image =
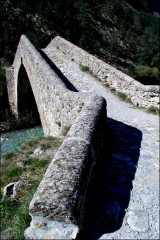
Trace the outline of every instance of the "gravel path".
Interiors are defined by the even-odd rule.
[[[159,117],[147,113],[139,109],[134,109],[132,105],[126,103],[121,101],[105,87],[101,85],[98,81],[89,74],[81,71],[78,65],[74,62],[69,60],[62,54],[58,53],[56,48],[55,52],[49,53],[45,52],[53,61],[70,81],[79,91],[88,92],[94,92],[95,94],[103,96],[107,102],[108,127],[109,127],[112,140],[112,149],[110,153],[112,157],[111,169],[113,169],[113,163],[116,159],[116,166],[120,166],[121,162],[123,158],[123,167],[129,166],[126,171],[132,170],[130,177],[132,184],[130,188],[129,204],[125,211],[126,211],[120,228],[111,233],[105,233],[104,229],[97,236],[101,239],[159,239]],[[121,190],[124,186],[124,173],[122,181],[118,180],[117,185],[121,187],[119,193],[124,191]],[[110,181],[109,186],[113,186],[113,181]],[[119,179],[122,179],[122,175],[118,175]],[[111,190],[106,191],[110,194]],[[117,199],[116,202],[121,206]],[[140,155],[138,159],[138,150]],[[122,198],[125,199],[125,193]],[[137,153],[137,161],[135,161],[136,157]],[[116,195],[112,193],[112,197]],[[109,174],[112,176],[113,172]],[[123,152],[119,151],[123,149]],[[119,171],[117,167],[116,171]]]

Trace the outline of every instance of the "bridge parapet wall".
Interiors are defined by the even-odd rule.
[[[70,90],[67,86],[51,67],[45,56],[35,49],[35,48],[25,36],[22,36],[20,40],[12,68],[7,69],[7,82],[10,104],[13,111],[16,115],[18,113],[17,100],[17,93],[18,75],[21,64],[23,64],[26,70],[34,94],[45,135],[49,135],[56,136],[61,135],[61,130],[63,126],[72,125],[64,141],[51,162],[30,204],[30,214],[32,218],[31,226],[25,230],[25,235],[26,239],[72,239],[76,237],[79,227],[83,222],[83,218],[85,210],[85,206],[89,195],[89,191],[92,187],[92,181],[97,160],[100,159],[103,147],[105,122],[106,120],[106,101],[102,97],[84,93],[78,93]]]
[[[85,207],[88,197],[89,191],[94,187],[93,185],[94,172],[97,160],[99,160],[102,152],[104,137],[104,131],[106,116],[106,104],[104,98],[97,96],[90,96],[87,102],[73,124],[64,141],[53,159],[32,200],[30,206],[30,214],[32,218],[31,226],[25,231],[25,235],[26,239],[73,239],[75,238],[80,226],[83,222]]]
[[[52,51],[52,48],[56,48],[73,61],[73,60],[80,65],[88,66],[94,75],[105,84],[110,86],[111,88],[115,88],[116,91],[125,93],[131,100],[134,104],[143,107],[147,108],[151,106],[159,107],[159,94],[160,90],[159,86],[144,85],[108,64],[104,62],[96,57],[88,53],[82,49],[67,41],[57,35],[46,48],[47,51]]]
[[[11,68],[7,69],[7,84],[10,104],[12,111],[15,115],[18,114],[17,98],[17,94],[18,74],[21,64],[23,64],[26,70],[33,92],[40,116],[41,121],[45,135],[57,136],[61,135],[62,131],[65,126],[72,125],[77,115],[81,110],[87,95],[81,94],[77,94],[69,90],[65,84],[52,69],[39,52],[23,34],[20,40],[13,64]]]

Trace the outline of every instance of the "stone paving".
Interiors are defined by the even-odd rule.
[[[105,162],[103,166],[106,164],[106,175],[110,179],[106,181],[106,190],[102,190],[104,196],[106,195],[105,209],[103,209],[106,215],[106,222],[109,215],[109,210],[115,218],[123,220],[118,222],[115,228],[107,223],[102,228],[103,221],[99,220],[101,227],[99,227],[100,231],[96,230],[97,226],[92,220],[92,230],[91,225],[86,229],[84,231],[88,239],[160,239],[159,232],[159,117],[147,113],[140,109],[136,109],[131,105],[121,101],[104,86],[92,76],[88,73],[82,72],[79,66],[75,62],[68,59],[56,49],[55,52],[49,53],[45,52],[57,66],[77,89],[84,92],[94,92],[95,94],[103,96],[107,102],[107,113],[108,119],[106,124],[110,143],[109,156],[109,163]],[[98,216],[102,212],[97,208]],[[105,178],[103,175],[103,183]]]

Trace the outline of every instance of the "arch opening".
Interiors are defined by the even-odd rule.
[[[18,115],[19,120],[23,127],[30,127],[34,126],[42,124],[41,123],[40,118],[37,106],[29,79],[27,73],[23,64],[21,64],[18,75],[17,92],[17,97]]]

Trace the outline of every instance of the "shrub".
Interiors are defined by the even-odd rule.
[[[133,74],[136,79],[139,80],[143,81],[148,80],[150,81],[150,84],[152,84],[151,80],[157,80],[155,81],[159,80],[160,76],[160,72],[158,68],[156,67],[151,68],[151,67],[143,65],[140,65],[136,66],[133,70]]]
[[[89,72],[90,70],[90,68],[88,66],[80,65],[80,69],[85,72]]]
[[[19,174],[21,174],[23,170],[22,167],[18,166],[11,166],[7,169],[6,174],[8,177],[17,176]]]
[[[48,161],[43,159],[43,160],[33,157],[29,157],[23,160],[23,162],[24,166],[27,167],[29,171],[39,170],[37,169],[41,168],[40,169],[46,165],[47,163],[48,165]]]
[[[147,112],[158,115],[159,113],[160,115],[160,109],[156,107],[152,106],[150,106],[147,110]]]
[[[122,92],[118,92],[117,94],[119,98],[123,99],[121,100],[126,100],[127,96],[126,94]]]
[[[103,84],[107,87],[110,87],[110,85],[106,82]]]
[[[132,103],[131,98],[128,97],[124,100],[128,103]]]
[[[8,184],[9,182],[13,182],[18,180],[20,175],[22,174],[23,170],[23,168],[19,166],[14,165],[14,166],[11,165],[7,167],[5,171],[5,173],[1,178],[1,184],[4,185],[4,183]]]
[[[1,187],[7,186],[6,185],[10,182],[21,180],[25,180],[25,185],[21,188],[17,190],[17,194],[15,199],[6,198],[6,200],[0,203],[1,213],[1,232],[5,239],[24,239],[23,234],[24,236],[24,230],[29,226],[31,218],[30,218],[28,206],[40,182],[43,177],[50,162],[53,156],[53,151],[56,151],[58,147],[61,143],[62,139],[55,138],[50,136],[46,137],[39,136],[38,138],[32,140],[27,144],[23,145],[23,150],[15,154],[14,155],[10,153],[6,155],[9,159],[9,161],[5,161],[1,163]],[[48,151],[47,154],[41,156],[41,158],[33,157],[28,155],[28,149],[30,150],[32,147],[32,150],[44,143],[52,143],[50,149],[52,151]],[[0,200],[2,200],[3,194],[2,187],[0,193]]]
[[[112,91],[110,92],[116,92],[116,89],[112,87],[110,90]]]
[[[98,79],[98,76],[95,74],[91,75],[96,79]]]
[[[8,160],[11,159],[14,155],[14,153],[13,152],[9,152],[5,154],[4,157],[7,161]]]

